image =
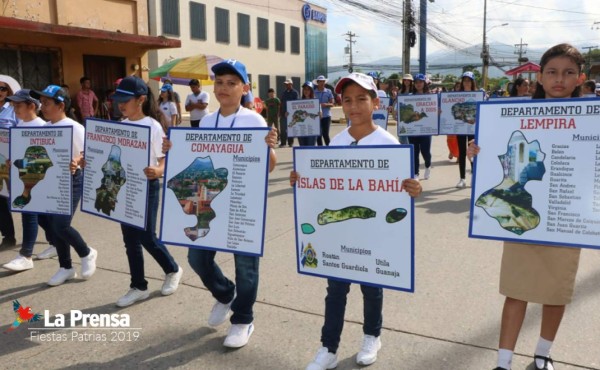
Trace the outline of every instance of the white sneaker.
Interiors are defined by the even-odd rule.
[[[208,325],[212,327],[218,326],[225,322],[229,316],[231,304],[232,304],[236,297],[236,295],[234,292],[234,298],[230,302],[226,304],[216,301],[211,310],[208,320]]]
[[[374,363],[377,359],[377,354],[381,346],[381,342],[380,337],[376,337],[369,335],[364,335],[361,349],[358,353],[356,357],[356,363],[359,365],[370,365]]]
[[[337,367],[338,361],[337,354],[330,353],[326,347],[321,347],[318,351],[313,361],[306,368],[306,370],[320,370],[333,369]]]
[[[87,279],[91,277],[94,273],[96,269],[97,251],[90,247],[90,253],[85,257],[81,258],[81,274],[83,279]]]
[[[50,279],[47,283],[47,285],[52,286],[57,286],[62,284],[66,281],[77,277],[77,273],[76,273],[75,269],[71,268],[72,269],[66,269],[61,267]]]
[[[466,183],[465,179],[462,179],[457,183],[456,188],[464,188],[466,187]]]
[[[171,273],[165,275],[165,279],[161,289],[161,293],[165,296],[173,294],[177,289],[181,278],[183,273],[183,270],[181,266],[178,266],[178,271]]]
[[[34,266],[32,259],[30,258],[25,257],[19,254],[18,256],[11,261],[3,265],[4,268],[13,271],[18,272],[28,270],[33,268]]]
[[[427,180],[430,178],[431,172],[431,168],[429,167],[425,169],[424,175],[424,179]]]
[[[245,346],[248,342],[254,330],[253,322],[249,324],[232,324],[230,328],[227,336],[224,341],[223,346],[231,348],[239,348]]]
[[[49,247],[40,253],[36,254],[36,258],[39,260],[47,259],[58,256],[57,255],[57,252],[55,247],[51,245]]]
[[[131,305],[137,302],[149,298],[149,291],[144,289],[144,291],[133,288],[131,288],[124,296],[120,297],[116,303],[117,307],[126,307]]]

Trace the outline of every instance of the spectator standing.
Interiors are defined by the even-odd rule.
[[[282,92],[280,100],[281,101],[280,118],[280,126],[281,130],[280,137],[280,147],[285,147],[286,145],[293,146],[293,138],[287,138],[287,119],[286,115],[287,111],[287,102],[290,101],[299,99],[299,92],[293,88],[293,84],[292,80],[288,78],[284,81],[285,86],[285,90]]]
[[[165,79],[163,83],[165,85],[170,85],[173,97],[173,100],[177,109],[177,119],[176,123],[177,125],[181,124],[182,117],[181,114],[181,100],[179,95],[173,88],[173,84],[171,80],[169,79]]]
[[[320,121],[321,129],[321,136],[317,138],[317,146],[328,146],[330,142],[329,134],[331,122],[331,115],[330,111],[334,104],[334,97],[332,91],[324,86],[328,80],[323,75],[319,75],[312,83],[317,85],[314,91],[315,98],[319,100],[321,111],[321,117]]]
[[[159,111],[162,113],[160,117],[160,122],[162,126],[165,133],[167,132],[169,127],[175,127],[177,124],[177,108],[175,103],[173,94],[172,85],[164,84],[161,89],[160,95],[158,101],[159,107]]]
[[[202,90],[202,86],[199,80],[193,79],[189,82],[189,86],[192,92],[192,93],[187,96],[185,103],[185,110],[190,113],[190,121],[191,127],[199,127],[201,119],[209,113],[208,105],[210,100],[210,97],[208,93]]]
[[[275,126],[279,136],[279,130],[278,115],[281,107],[281,103],[280,99],[275,96],[275,91],[272,87],[268,91],[268,97],[265,101],[266,120],[269,127]]]
[[[99,106],[99,100],[94,92],[91,88],[91,81],[88,77],[84,76],[80,78],[81,90],[77,94],[77,105],[79,108],[81,120],[81,123],[84,124],[86,119],[90,117],[95,117]]]

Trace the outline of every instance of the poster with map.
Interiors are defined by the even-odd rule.
[[[380,102],[378,108],[379,109],[374,110],[372,117],[374,123],[382,128],[387,131],[389,113],[388,109],[390,105],[391,98],[385,97],[379,97]]]
[[[160,234],[160,239],[165,243],[187,247],[222,251],[239,254],[263,256],[269,159],[270,150],[264,140],[269,130],[267,127],[251,129],[204,129],[170,128],[169,136],[172,146],[167,155],[166,170],[164,177],[164,193]]]
[[[474,135],[475,131],[475,125],[477,118],[477,103],[484,100],[485,94],[483,91],[475,91],[471,92],[444,92],[440,93],[440,109],[439,134],[444,135]]]
[[[598,126],[600,115],[600,100],[576,99],[513,101],[509,102],[495,101],[480,104],[478,113],[479,121],[476,140],[481,149],[475,160],[469,237],[530,243],[600,249],[598,241],[600,236],[600,136]]]
[[[397,136],[404,136],[438,135],[438,126],[439,116],[438,112],[439,94],[421,94],[419,95],[398,95],[396,104],[397,120]]]
[[[44,126],[32,128],[16,127],[10,129],[10,156],[11,160],[10,177],[11,190],[10,195],[10,203],[11,211],[49,214],[72,215],[72,178],[69,167],[72,157],[72,127],[65,126],[51,127]]]
[[[414,200],[401,188],[402,180],[412,176],[412,146],[408,145],[387,146],[317,147],[294,147],[294,169],[300,177],[294,188],[297,269],[298,273],[412,292],[414,291]]]
[[[0,128],[0,197],[9,197],[9,187],[10,169],[7,163],[8,158],[9,160],[10,138],[10,132],[8,128]]]
[[[84,171],[83,191],[80,209],[84,212],[142,229],[145,228],[148,191],[148,182],[143,169],[149,166],[150,156],[150,127],[119,122],[94,119],[87,119],[84,152],[86,164]]]
[[[320,105],[318,99],[305,99],[303,100],[295,100],[287,102],[287,110],[288,114],[287,119],[287,133],[288,137],[320,136]]]

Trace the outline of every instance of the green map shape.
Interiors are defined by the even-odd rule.
[[[190,240],[194,241],[207,235],[210,230],[209,223],[217,216],[211,206],[212,200],[221,193],[228,183],[228,169],[224,168],[215,169],[211,157],[197,157],[189,166],[178,174],[172,177],[167,183],[167,188],[173,191],[185,214],[194,215],[198,218],[196,225],[184,228],[184,233]]]
[[[43,180],[48,169],[53,166],[53,164],[44,146],[30,146],[25,150],[24,158],[15,160],[13,164],[19,169],[19,179],[24,183],[24,189],[22,194],[15,198],[13,202],[13,207],[21,209],[31,201],[31,189],[36,186],[39,182]]]
[[[342,209],[336,210],[332,210],[326,209],[318,215],[317,219],[318,225],[325,225],[331,223],[340,222],[355,218],[364,219],[373,218],[376,216],[376,212],[370,208],[359,206],[350,206]]]
[[[122,166],[120,158],[121,156],[121,148],[113,144],[107,160],[101,169],[103,173],[103,176],[100,187],[96,189],[96,194],[95,207],[97,211],[101,211],[107,215],[114,211],[116,206],[118,194],[121,187],[126,183],[126,173]]]

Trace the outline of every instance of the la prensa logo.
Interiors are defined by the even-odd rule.
[[[10,332],[14,330],[19,327],[22,323],[27,322],[31,323],[32,322],[41,321],[44,316],[38,313],[33,313],[31,307],[28,306],[24,307],[20,304],[18,300],[13,300],[13,310],[15,314],[15,320],[9,328],[4,332],[6,333]]]

